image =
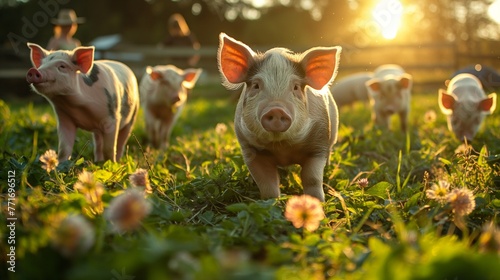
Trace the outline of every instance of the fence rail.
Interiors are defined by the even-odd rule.
[[[462,67],[472,64],[484,64],[500,70],[500,43],[495,47],[489,48],[496,50],[496,53],[471,53],[460,51],[455,43],[430,43],[428,44],[406,44],[375,46],[368,46],[361,48],[356,48],[348,46],[343,46],[339,75],[347,74],[352,72],[371,71],[379,65],[390,63],[399,64],[415,76],[417,82],[431,82],[447,78],[454,72]],[[147,46],[129,46],[120,50],[105,52],[103,56],[112,59],[118,54],[122,55],[123,60],[128,60],[123,55],[129,55],[129,61],[124,61],[132,67],[138,68],[156,64],[169,63],[173,58],[188,57],[196,53],[200,56],[199,66],[218,76],[216,56],[217,52],[217,46],[206,46],[197,51],[180,48],[158,48]],[[303,51],[307,47],[289,47],[295,51]],[[270,48],[266,46],[258,46],[254,49],[263,51]],[[131,54],[140,54],[135,56]]]
[[[457,70],[462,67],[473,64],[484,64],[500,70],[500,42],[480,42],[474,52],[463,52],[458,45],[454,43],[403,44],[376,46],[368,46],[360,48],[349,46],[343,46],[339,71],[339,77],[360,71],[370,71],[382,64],[393,63],[401,65],[405,70],[413,75],[415,86],[432,87],[440,85]],[[130,66],[139,78],[143,75],[145,66],[171,63],[180,58],[187,58],[195,54],[201,57],[196,67],[203,68],[207,78],[219,79],[216,57],[218,46],[205,46],[196,51],[184,48],[160,48],[153,46],[147,46],[127,45],[108,50],[96,50],[96,58],[105,59],[111,59],[121,61]],[[24,59],[20,67],[9,64],[5,68],[0,56],[0,82],[10,79],[24,79],[25,72],[29,67],[29,53],[17,54]],[[295,51],[304,51],[308,47],[297,46],[289,48]],[[265,46],[258,46],[253,49],[264,51],[271,47]]]

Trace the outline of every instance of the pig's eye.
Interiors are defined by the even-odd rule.
[[[260,80],[253,80],[255,81],[251,81],[249,85],[249,89],[247,92],[249,97],[253,97],[257,95],[262,89],[262,85]]]
[[[292,92],[294,96],[301,100],[304,100],[304,96],[305,97],[303,92],[303,88],[300,83],[294,83]]]
[[[62,64],[60,66],[59,64],[59,68],[58,66],[59,70],[66,70],[67,66],[66,68],[66,65]]]

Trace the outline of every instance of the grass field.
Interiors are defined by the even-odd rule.
[[[0,103],[0,176],[2,200],[1,225],[1,279],[383,279],[499,279],[500,268],[500,110],[487,118],[471,149],[464,149],[447,129],[445,117],[439,112],[436,94],[416,92],[412,98],[411,128],[407,136],[397,129],[382,131],[371,127],[369,106],[361,103],[340,110],[339,138],[324,174],[326,201],[322,205],[325,216],[318,229],[311,231],[295,227],[284,216],[287,200],[302,193],[298,166],[281,171],[282,197],[275,200],[260,200],[258,191],[243,162],[233,128],[234,98],[219,85],[202,85],[195,89],[175,129],[171,145],[165,153],[147,147],[142,111],[121,162],[93,163],[91,134],[79,131],[71,160],[58,165],[57,169],[49,172],[42,168],[40,157],[49,149],[58,150],[54,114],[46,102],[34,105],[28,102]],[[118,202],[135,187],[129,178],[139,168],[147,170],[152,191],[121,208]],[[448,193],[465,189],[475,197],[471,200],[438,200],[425,193],[439,183],[451,185]],[[398,128],[398,119],[393,119],[393,127]],[[82,173],[94,176],[86,181]],[[463,212],[461,206],[474,209]]]

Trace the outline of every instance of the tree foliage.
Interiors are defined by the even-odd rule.
[[[378,1],[345,0],[339,1],[313,0],[275,0],[261,1],[239,0],[148,0],[72,1],[63,5],[58,0],[24,1],[0,0],[0,37],[5,45],[12,45],[11,38],[13,33],[25,41],[33,41],[45,45],[52,33],[50,19],[57,16],[47,12],[43,5],[55,4],[57,9],[65,7],[74,8],[79,15],[86,18],[87,22],[81,25],[76,35],[82,42],[87,43],[99,36],[119,33],[131,44],[155,44],[163,40],[167,34],[166,24],[169,14],[180,13],[185,17],[193,32],[203,45],[217,45],[218,32],[225,32],[251,44],[276,45],[295,45],[340,44],[353,45],[359,47],[364,44],[391,43],[381,38],[380,33],[372,15],[373,8]],[[445,0],[428,0],[418,1],[400,0],[404,8],[401,28],[393,42],[413,43],[418,42],[453,41],[473,42],[480,38],[500,39],[500,29],[487,15],[486,11],[492,0],[459,1]]]

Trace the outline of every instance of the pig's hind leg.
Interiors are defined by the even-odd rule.
[[[120,160],[122,156],[128,139],[132,130],[134,122],[130,122],[122,128],[118,133],[118,135],[116,147],[116,160]]]
[[[121,128],[118,132],[116,143],[116,160],[120,160],[123,155],[124,150],[128,139],[130,135],[136,120],[139,108],[138,106],[134,106],[133,112],[132,116],[130,120],[125,126]]]
[[[100,161],[109,160],[116,161],[116,157],[118,134],[118,126],[116,121],[114,124],[107,129],[104,133],[100,132],[94,132],[95,150],[95,155],[96,161]]]
[[[103,151],[103,136],[101,132],[95,132],[93,133],[94,147],[94,161],[97,162],[102,161],[104,160]]]

